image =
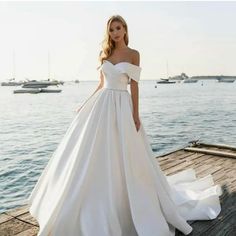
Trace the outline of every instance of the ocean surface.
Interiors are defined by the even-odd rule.
[[[63,136],[73,118],[76,114],[75,110],[83,101],[89,97],[96,88],[98,82],[91,82],[69,83],[60,86],[63,92],[52,94],[13,94],[13,90],[17,87],[4,87],[0,86],[0,213],[7,210],[24,204],[39,177]],[[194,84],[161,84],[157,85],[155,81],[146,81],[142,80],[139,84],[139,97],[140,117],[147,134],[153,150],[157,156],[178,149],[187,145],[189,141],[199,139],[203,142],[212,143],[221,143],[236,146],[236,82],[232,83],[219,83],[215,81],[204,81],[203,86],[200,81]]]

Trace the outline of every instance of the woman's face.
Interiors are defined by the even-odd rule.
[[[117,21],[113,21],[110,25],[109,34],[112,40],[116,42],[120,41],[121,39],[122,41],[126,32],[124,27],[123,26],[121,22]]]

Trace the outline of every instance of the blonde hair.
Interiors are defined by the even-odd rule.
[[[99,56],[99,60],[101,63],[102,64],[104,60],[108,58],[111,55],[115,48],[115,43],[111,38],[109,34],[109,32],[110,26],[112,22],[117,21],[121,23],[125,29],[124,41],[127,46],[129,42],[128,33],[128,27],[126,21],[119,15],[113,15],[108,19],[107,24],[105,35],[105,36],[102,42],[102,51],[101,51]]]

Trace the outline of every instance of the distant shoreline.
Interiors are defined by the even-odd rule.
[[[185,76],[186,77],[181,76],[184,74],[180,74],[182,75],[171,76],[167,79],[172,80],[182,80],[187,79],[204,80],[217,80],[232,79],[236,80],[236,76],[217,75],[205,75],[189,76],[191,77]],[[79,80],[79,82],[98,82],[97,78],[96,80]],[[154,79],[142,79],[142,81],[156,81],[160,79],[161,78],[155,78],[157,79],[152,78]],[[76,80],[62,80],[67,83],[68,82],[73,82]],[[6,80],[0,80],[0,82],[6,82]],[[14,82],[18,82],[18,80],[14,80]]]

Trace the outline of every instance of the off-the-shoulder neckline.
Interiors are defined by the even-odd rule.
[[[115,64],[112,63],[108,60],[103,60],[110,63],[111,65],[116,66],[123,63],[125,64],[129,64],[130,65],[141,69],[141,67],[133,64],[129,62],[122,61]]]

